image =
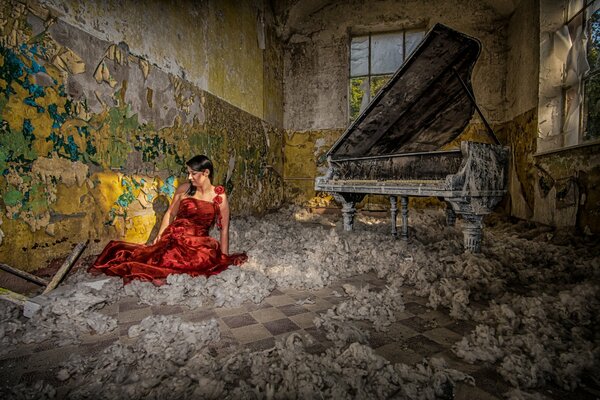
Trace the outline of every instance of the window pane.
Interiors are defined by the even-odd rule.
[[[363,37],[358,37],[352,38],[351,46],[350,63],[350,76],[353,77],[369,74],[368,68],[369,52],[369,39],[367,35]]]
[[[403,32],[392,33],[377,35],[372,35],[372,49],[371,74],[387,74],[395,72],[402,63],[404,59],[403,56]]]
[[[584,115],[584,128],[585,126],[584,140],[591,140],[600,139],[600,73],[596,73],[589,78],[585,83]]]
[[[368,83],[369,81],[367,77],[361,77],[357,78],[352,78],[350,81],[350,109],[349,109],[351,121],[355,120],[363,109],[365,108],[369,101],[368,88]]]
[[[417,46],[422,40],[424,36],[424,31],[410,31],[405,33],[405,45],[406,49],[405,58],[408,58],[411,53],[415,50]]]
[[[375,97],[375,96],[385,84],[390,79],[392,75],[383,75],[385,76],[380,76],[372,77],[371,80],[371,85],[370,89],[371,99]]]
[[[588,47],[587,50],[588,62],[590,66],[591,72],[600,68],[600,9],[597,9],[590,17],[587,24]],[[600,1],[595,2],[600,5]]]

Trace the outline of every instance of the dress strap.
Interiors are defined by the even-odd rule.
[[[214,192],[216,193],[215,197],[213,199],[213,204],[215,205],[216,219],[216,224],[219,229],[223,228],[222,227],[222,217],[220,211],[220,204],[222,203],[223,199],[220,195],[225,193],[225,191],[224,187],[219,185],[214,188]]]

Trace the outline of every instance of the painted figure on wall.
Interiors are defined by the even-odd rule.
[[[164,215],[157,235],[151,245],[136,244],[120,241],[110,241],[91,267],[90,272],[103,272],[109,275],[121,276],[126,283],[134,279],[150,281],[157,285],[163,284],[168,275],[184,273],[193,276],[203,275],[208,276],[216,274],[224,270],[230,265],[240,265],[248,259],[245,253],[229,254],[229,221],[230,217],[228,200],[223,187],[212,185],[213,164],[205,155],[199,155],[192,158],[186,163],[189,181],[182,184],[177,188],[172,201]],[[220,230],[220,242],[208,235],[214,223]]]

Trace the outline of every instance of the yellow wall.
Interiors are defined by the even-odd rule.
[[[341,130],[324,130],[320,131],[311,131],[301,132],[285,131],[284,164],[285,200],[297,204],[305,204],[315,196],[314,184],[316,176],[320,176],[325,174],[327,170],[327,163],[325,158],[325,154],[338,138],[342,134]]]

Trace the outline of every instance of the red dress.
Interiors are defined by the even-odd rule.
[[[220,228],[220,210],[219,205],[222,200],[219,194],[224,192],[223,188],[219,186],[214,189],[217,194],[211,202],[188,197],[181,200],[176,218],[165,230],[159,241],[153,245],[136,244],[120,241],[110,241],[91,267],[90,272],[94,273],[100,271],[108,275],[119,276],[123,277],[125,284],[134,279],[154,282],[157,286],[165,283],[165,278],[171,274],[180,274],[184,273],[193,276],[203,275],[207,276],[218,274],[232,264],[239,265],[246,261],[247,257],[245,253],[226,255],[221,252],[219,241],[209,236],[209,231],[215,221]]]

